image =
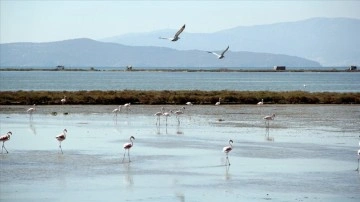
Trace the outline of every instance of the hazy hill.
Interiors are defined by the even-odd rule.
[[[230,44],[230,50],[235,51],[240,51],[261,52],[292,55],[317,61],[324,66],[347,66],[353,64],[360,64],[360,19],[338,18],[314,18],[302,21],[253,26],[241,26],[212,33],[188,33],[187,31],[191,30],[191,22],[186,23],[186,30],[180,35],[181,39],[175,43],[169,43],[169,41],[157,39],[161,36],[172,36],[177,30],[164,30],[145,33],[138,33],[122,35],[103,39],[103,41],[120,43],[127,45],[159,46],[164,47],[168,47],[181,50],[190,50],[194,49],[201,50],[221,50]]]
[[[246,52],[242,51],[238,52],[228,51],[225,59],[219,60],[213,55],[204,51],[196,50],[191,50],[183,51],[162,47],[140,46],[127,46],[115,43],[109,43],[101,42],[89,39],[76,39],[46,43],[16,43],[0,44],[0,67],[54,67],[58,65],[63,65],[67,67],[118,67],[122,68],[128,65],[136,67],[158,67],[162,68],[175,67],[224,68],[229,67],[271,67],[275,65],[285,65],[291,67],[320,67],[319,63],[298,57],[276,54]]]

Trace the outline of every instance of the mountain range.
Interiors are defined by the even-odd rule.
[[[319,62],[323,66],[346,66],[360,64],[360,20],[348,18],[312,18],[307,20],[252,26],[240,26],[212,33],[188,33],[187,30],[191,30],[191,24],[187,24],[184,32],[180,35],[181,39],[175,43],[169,43],[165,40],[158,40],[159,36],[172,36],[178,30],[162,30],[144,33],[135,33],[122,35],[101,39],[100,41],[120,43],[125,45],[138,46],[156,46],[167,47],[179,50],[221,50],[230,45],[230,51],[242,51],[266,53],[281,54],[296,56]]]
[[[0,44],[0,67],[54,67],[59,65],[67,67],[118,67],[122,68],[129,65],[136,67],[149,68],[153,67],[158,68],[202,68],[255,67],[272,67],[275,65],[282,65],[296,67],[319,67],[320,63],[298,57],[278,54],[258,53],[241,51],[237,52],[229,51],[226,54],[225,59],[220,60],[212,54],[201,50],[177,50],[165,47],[143,46],[130,46],[113,43],[96,41],[91,39],[81,38],[83,39],[77,39],[53,42],[39,43],[14,43]]]
[[[252,26],[242,26],[211,33],[188,33],[187,30],[191,30],[191,24],[187,24],[184,32],[180,35],[181,39],[175,42],[159,39],[160,36],[170,37],[178,30],[162,30],[153,32],[128,34],[96,40],[84,38],[42,43],[33,43],[25,42],[0,44],[0,67],[54,67],[58,65],[69,67],[124,67],[128,65],[144,68],[222,68],[264,67],[268,68],[277,65],[300,68],[330,66],[346,66],[360,64],[360,20],[344,18],[314,18],[301,21]],[[229,44],[230,48],[221,61],[214,56],[206,51],[222,52]]]

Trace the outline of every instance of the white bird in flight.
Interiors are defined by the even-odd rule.
[[[222,59],[226,56],[224,56],[225,52],[227,52],[229,48],[229,45],[220,55],[214,52],[208,51],[206,52],[211,53],[217,56],[219,58],[217,59]]]
[[[185,28],[185,23],[176,33],[174,36],[174,37],[167,38],[161,37],[158,38],[161,39],[166,39],[174,42],[178,40],[179,39],[180,39],[179,35],[182,33]]]

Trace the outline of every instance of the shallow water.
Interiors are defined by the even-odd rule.
[[[9,141],[4,144],[9,153],[0,155],[1,174],[0,201],[178,201],[269,201],[360,201],[360,174],[355,171],[357,164],[356,152],[359,148],[359,129],[360,109],[358,105],[265,105],[260,107],[251,105],[211,106],[187,106],[184,114],[180,119],[180,126],[174,115],[168,118],[166,126],[164,117],[161,117],[161,124],[157,128],[155,114],[162,106],[132,106],[132,111],[115,116],[110,112],[117,106],[38,106],[38,111],[30,117],[25,111],[28,106],[0,106],[0,125],[1,135],[10,130],[14,133]],[[122,162],[124,152],[122,146],[132,134],[136,139],[130,153],[132,162]],[[222,151],[222,147],[226,146],[230,138],[234,141],[233,148],[229,155],[231,166],[225,166],[225,155]],[[55,138],[65,127],[68,131],[67,139],[62,143],[63,155],[59,152],[58,143]],[[275,112],[276,117],[267,131],[262,117]],[[180,108],[180,106],[164,106],[167,110]],[[50,114],[56,111],[57,116]]]

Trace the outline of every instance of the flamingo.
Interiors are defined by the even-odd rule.
[[[112,114],[113,112],[116,117],[117,117],[117,114],[121,112],[121,110],[122,106],[120,105],[119,107],[114,109],[112,112]]]
[[[61,103],[64,104],[65,104],[66,100],[66,96],[65,95],[63,99],[61,99]]]
[[[262,118],[265,120],[265,124],[268,128],[269,127],[269,123],[272,119],[273,121],[275,117],[275,114],[270,115],[272,116],[266,116]]]
[[[162,116],[164,112],[164,107],[162,107],[160,112],[157,112],[153,115],[157,116],[156,126],[159,122],[159,126],[160,124],[160,116]]]
[[[219,101],[214,104],[217,106],[221,104],[221,98],[219,98]]]
[[[166,39],[171,41],[174,42],[180,39],[179,35],[182,33],[185,28],[185,23],[176,33],[174,36],[174,37],[167,38],[161,37],[158,38],[161,39]]]
[[[180,110],[173,112],[176,116],[176,118],[178,119],[178,123],[180,126],[180,121],[179,116],[183,114],[184,114],[185,107],[182,107]]]
[[[217,56],[218,58],[219,59],[223,59],[225,56],[224,55],[227,50],[228,52],[229,47],[229,45],[220,55],[216,53],[211,51],[206,51],[209,53],[211,53]]]
[[[229,146],[227,146],[223,148],[223,152],[226,153],[226,160],[225,165],[227,165],[227,162],[230,167],[230,162],[228,157],[228,153],[232,150],[232,144],[230,143],[233,143],[233,140],[230,139],[229,142]]]
[[[171,111],[169,112],[165,112],[161,115],[165,116],[166,120],[166,126],[167,124],[167,117],[169,117],[171,115],[169,114],[173,112]]]
[[[0,136],[0,141],[2,141],[3,142],[2,147],[2,152],[3,154],[3,149],[5,149],[6,151],[6,153],[8,153],[7,149],[5,148],[4,143],[9,140],[10,140],[10,135],[12,135],[12,133],[10,130],[6,135]]]
[[[264,103],[262,98],[261,101],[256,104],[258,105],[263,105]]]
[[[26,112],[30,114],[31,117],[32,115],[36,110],[36,104],[34,104],[32,108],[27,109],[27,111]]]
[[[64,129],[62,133],[59,134],[59,135],[55,137],[59,142],[59,147],[61,151],[62,155],[63,153],[61,145],[61,142],[66,139],[67,129]]]
[[[360,148],[357,152],[358,158],[358,166],[356,170],[357,171],[359,171],[359,167],[360,155]],[[359,143],[360,145],[360,142]]]
[[[130,109],[131,103],[127,103],[123,105],[125,106],[123,107],[128,111],[126,112],[131,111]]]
[[[358,166],[356,170],[357,171],[359,171],[359,167],[360,155],[360,148],[357,152],[358,158]],[[359,147],[360,145],[360,140],[359,142]],[[360,136],[359,137],[360,139]]]
[[[135,140],[134,136],[131,136],[130,138],[130,142],[132,143],[125,143],[123,146],[124,150],[125,150],[122,162],[123,162],[125,157],[126,151],[127,150],[128,150],[128,154],[129,162],[131,162],[129,152],[133,145],[133,141],[131,140]]]

